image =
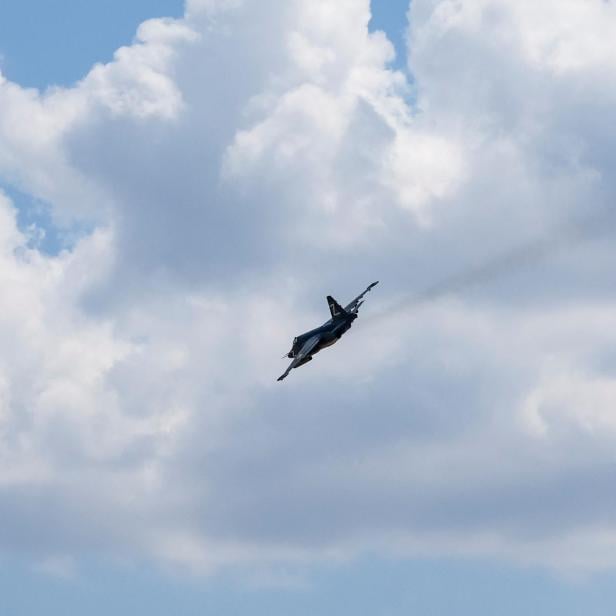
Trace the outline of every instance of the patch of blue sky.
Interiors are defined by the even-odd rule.
[[[140,23],[149,18],[166,16],[175,17],[183,15],[184,0],[108,0],[95,2],[87,0],[63,0],[59,3],[48,0],[10,0],[0,3],[0,67],[7,78],[23,86],[43,89],[52,85],[70,85],[85,76],[94,63],[111,61],[115,50],[124,45],[130,44]]]
[[[411,111],[416,107],[417,98],[416,83],[407,61],[408,49],[407,39],[409,26],[408,15],[410,7],[410,0],[371,0],[371,7],[372,17],[369,25],[370,31],[383,31],[395,48],[395,58],[390,65],[393,69],[404,73],[410,86],[406,92],[402,93]]]
[[[48,616],[71,614],[130,616],[137,614],[160,616],[175,614],[186,616],[250,614],[254,616],[307,616],[334,614],[360,616],[406,616],[411,613],[432,616],[516,616],[523,614],[557,614],[561,616],[612,616],[616,598],[615,574],[597,574],[587,579],[573,581],[558,577],[543,570],[509,567],[490,562],[425,560],[405,562],[371,558],[343,566],[319,568],[307,576],[304,585],[272,585],[274,578],[270,576],[266,584],[238,582],[219,575],[208,578],[168,576],[143,568],[89,566],[64,579],[16,565],[0,567],[0,607],[3,614],[44,614]]]
[[[11,186],[0,184],[0,189],[12,202],[15,208],[18,228],[28,239],[28,246],[37,250],[46,255],[53,256],[58,254],[63,250],[72,248],[78,238],[92,231],[83,225],[75,225],[65,228],[58,227],[54,222],[51,215],[51,206],[43,201],[20,191]]]
[[[406,43],[408,24],[408,19],[407,15],[410,5],[410,0],[371,0],[371,7],[372,17],[369,26],[372,31],[381,30],[385,33],[394,46],[396,53],[396,57],[392,65],[395,69],[406,72],[407,68],[407,43]]]

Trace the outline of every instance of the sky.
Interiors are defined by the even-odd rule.
[[[215,0],[51,3],[34,1],[0,6],[0,432],[0,609],[9,614],[298,614],[403,615],[612,614],[616,598],[616,455],[616,296],[611,282],[616,232],[613,213],[616,6],[596,0],[414,0],[411,4],[381,0]],[[378,279],[349,335],[279,384],[292,338],[327,319],[326,294],[344,303]]]

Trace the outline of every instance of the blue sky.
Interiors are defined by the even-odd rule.
[[[95,63],[110,63],[117,48],[132,45],[138,24],[149,18],[184,15],[179,0],[33,1],[0,5],[0,68],[18,88],[0,87],[0,175],[0,186],[16,209],[17,230],[0,202],[0,278],[6,290],[0,314],[0,424],[4,455],[0,460],[0,612],[18,616],[79,614],[358,615],[514,616],[519,614],[609,616],[616,604],[614,502],[614,305],[604,266],[615,258],[611,242],[568,243],[566,249],[482,285],[452,289],[422,311],[411,308],[417,290],[539,237],[563,246],[554,231],[614,197],[612,143],[602,130],[613,118],[611,85],[595,76],[613,69],[610,47],[588,42],[607,40],[604,25],[616,23],[614,7],[586,7],[580,18],[573,0],[562,0],[548,22],[535,9],[488,0],[485,16],[452,12],[439,0],[414,2],[414,64],[406,75],[423,93],[408,109],[407,85],[382,62],[383,52],[354,19],[363,2],[345,3],[348,29],[321,17],[309,0],[289,14],[296,56],[281,59],[283,32],[276,5],[249,1],[239,13],[211,14],[194,0],[194,12],[178,30],[154,24],[141,45],[78,85]],[[279,357],[295,334],[322,318],[330,291],[344,301],[374,277],[382,280],[354,334],[278,387]],[[398,51],[394,68],[406,71],[407,0],[373,0],[370,28],[384,30]],[[587,20],[576,34],[569,27],[573,17]]]
[[[22,566],[5,566],[2,571],[2,608],[8,613],[19,615],[39,614],[42,610],[51,615],[86,613],[92,616],[103,616],[111,612],[124,615],[138,613],[160,616],[173,612],[182,616],[252,614],[307,616],[314,614],[339,614],[396,616],[415,612],[426,615],[489,614],[516,616],[521,613],[542,614],[608,616],[616,599],[613,575],[596,575],[591,579],[569,580],[532,568],[512,568],[493,563],[470,561],[389,561],[373,558],[340,567],[328,567],[304,574],[300,588],[258,588],[219,576],[208,580],[182,579],[176,575],[164,575],[145,568],[107,568],[99,566],[85,566],[78,578],[63,580],[30,572]]]

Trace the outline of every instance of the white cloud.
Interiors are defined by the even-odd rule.
[[[616,426],[616,417],[614,413],[614,405],[616,398],[616,381],[612,378],[584,377],[562,373],[553,380],[540,385],[536,391],[531,392],[524,406],[524,413],[528,415],[534,429],[539,435],[544,436],[553,430],[568,429],[585,432],[594,437],[606,437],[611,442]]]
[[[141,119],[156,116],[166,119],[172,119],[177,116],[182,104],[182,96],[173,79],[173,59],[182,43],[193,41],[198,35],[187,26],[174,20],[153,19],[143,23],[139,28],[136,41],[131,47],[123,47],[116,52],[114,62],[107,65],[96,65],[80,85],[80,90],[89,95],[89,100],[95,105],[99,104],[109,109],[114,115],[133,115]]]
[[[501,46],[534,67],[561,75],[597,69],[614,69],[614,55],[609,41],[615,25],[616,13],[613,4],[599,0],[586,2],[575,0],[546,0],[539,3],[528,0],[512,3],[502,0],[477,0],[467,3],[456,0],[445,0],[441,2],[424,2],[413,12],[422,21],[428,16],[428,27],[420,33],[419,40],[432,40],[452,34],[462,34],[471,36],[490,46]]]
[[[612,540],[611,473],[614,329],[609,278],[614,249],[583,222],[577,235],[570,220],[585,220],[589,205],[611,205],[613,198],[612,84],[600,74],[611,69],[608,32],[614,9],[606,3],[460,2],[417,0],[412,5],[410,68],[416,78],[416,102],[404,75],[388,68],[393,48],[382,33],[370,33],[368,0],[275,2],[191,0],[181,20],[151,20],[140,27],[134,44],[118,51],[112,63],[96,66],[74,87],[40,93],[3,80],[0,84],[0,179],[50,203],[57,223],[85,223],[94,230],[59,255],[46,256],[31,248],[6,197],[0,201],[0,331],[4,345],[0,352],[0,511],[4,522],[0,550],[29,553],[58,570],[87,552],[127,559],[142,556],[202,569],[264,562],[343,558],[374,548],[411,554],[495,554],[525,562],[591,567],[615,564],[605,551],[592,555],[601,537]],[[294,335],[325,318],[327,292],[346,298],[372,279],[383,279],[364,311],[379,305],[384,317],[359,319],[353,334],[283,384],[274,381],[284,368],[279,359]],[[519,252],[476,278],[493,284],[415,311],[388,313],[383,297],[401,298],[468,264],[476,264],[544,234],[541,251]],[[470,276],[458,278],[453,290],[470,287]]]

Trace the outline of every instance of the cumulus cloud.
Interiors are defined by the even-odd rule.
[[[91,229],[57,255],[42,255],[18,226],[14,207],[5,196],[0,201],[0,329],[4,343],[0,356],[0,508],[3,514],[0,550],[28,555],[39,563],[73,563],[86,554],[122,559],[149,558],[205,570],[221,566],[347,558],[368,549],[416,554],[479,554],[557,566],[613,567],[612,553],[596,547],[613,544],[612,454],[614,433],[614,299],[610,284],[613,243],[593,229],[610,227],[613,196],[613,96],[610,27],[616,16],[612,3],[532,2],[415,0],[410,10],[408,79],[391,67],[394,49],[383,33],[369,31],[369,0],[321,1],[189,0],[184,18],[147,21],[108,65],[96,65],[76,86],[40,92],[0,82],[0,179],[51,205],[54,224]],[[362,311],[388,316],[359,320],[353,334],[279,386],[280,359],[293,336],[326,318],[325,294],[351,298],[366,282],[383,280]],[[406,310],[408,294],[432,288],[442,301]],[[499,257],[537,244],[546,248],[499,269]],[[466,266],[487,284],[432,287],[441,278],[463,281]],[[590,214],[603,223],[580,235],[568,231]]]

